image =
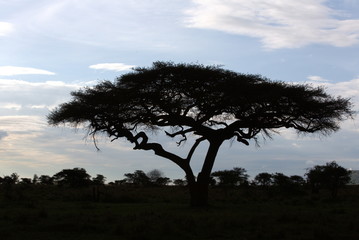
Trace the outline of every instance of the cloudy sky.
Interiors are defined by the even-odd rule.
[[[0,0],[0,176],[16,172],[22,177],[46,174],[51,175],[66,168],[83,167],[93,176],[99,173],[107,176],[108,180],[123,179],[123,174],[138,169],[146,171],[156,168],[162,170],[168,177],[181,179],[184,175],[180,169],[167,160],[154,156],[152,152],[134,151],[131,145],[122,140],[110,143],[106,138],[98,140],[101,151],[96,151],[91,139],[85,138],[87,132],[60,127],[48,127],[45,116],[57,105],[70,99],[70,92],[85,86],[90,86],[104,79],[111,80],[137,66],[150,66],[152,62],[157,60],[221,65],[225,68],[239,72],[261,74],[274,80],[325,85],[329,93],[352,98],[356,112],[359,108],[359,1],[355,0],[177,0],[129,0],[125,1],[105,0],[101,1],[89,0]],[[342,123],[340,131],[328,137],[312,136],[296,136],[293,132],[284,131],[272,140],[262,141],[261,147],[246,146],[230,142],[223,144],[214,169],[230,169],[234,167],[244,167],[252,177],[261,172],[281,172],[289,175],[304,174],[307,168],[334,160],[346,168],[359,169],[359,119],[355,118]],[[186,150],[187,145],[178,149],[167,139],[163,139],[166,147],[180,154]],[[205,146],[202,146],[192,166],[198,171]]]

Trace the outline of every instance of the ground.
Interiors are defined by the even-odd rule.
[[[312,195],[310,191],[304,190],[288,193],[284,193],[277,189],[224,189],[216,188],[210,190],[210,197],[211,206],[207,208],[196,209],[190,208],[188,204],[189,198],[187,189],[182,187],[147,188],[121,187],[100,187],[100,198],[94,198],[94,188],[74,189],[59,188],[54,186],[49,187],[31,186],[13,186],[9,189],[1,185],[0,212],[0,231],[2,240],[25,239],[68,239],[85,240],[140,239],[237,239],[241,240],[260,239],[317,239],[358,239],[359,233],[359,188],[352,186],[341,191],[338,199],[331,199],[329,193],[323,191],[318,195]]]

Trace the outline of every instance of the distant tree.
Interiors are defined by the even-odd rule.
[[[90,178],[91,176],[87,173],[85,169],[81,168],[76,168],[72,169],[65,169],[57,173],[53,176],[54,180],[54,182],[58,184],[59,185],[63,185],[73,187],[81,187],[88,186],[90,183]]]
[[[156,186],[165,186],[171,183],[171,179],[167,177],[161,177],[157,179],[155,183]]]
[[[293,185],[299,186],[303,186],[305,184],[305,180],[302,176],[296,175],[292,175],[291,177],[290,175],[290,180]]]
[[[17,173],[13,173],[9,176],[4,176],[2,180],[2,183],[8,185],[10,185],[15,184],[19,182],[19,175]]]
[[[16,173],[12,173],[10,176],[12,180],[13,178],[13,180],[15,184],[19,182],[20,176]]]
[[[124,179],[120,180],[115,180],[113,183],[112,181],[112,185],[124,185],[128,184],[127,179]]]
[[[28,185],[32,184],[32,179],[30,178],[21,178],[20,184],[23,184]]]
[[[187,181],[182,179],[174,179],[173,182],[174,185],[177,186],[185,186],[187,183]]]
[[[52,111],[48,117],[49,124],[54,125],[69,123],[75,126],[85,126],[89,129],[88,133],[94,137],[98,134],[107,134],[112,140],[123,138],[134,144],[134,149],[153,150],[155,154],[170,160],[177,165],[185,172],[191,196],[191,205],[196,206],[208,205],[208,187],[210,183],[212,169],[220,146],[227,140],[235,139],[239,142],[249,146],[250,140],[258,141],[258,136],[270,136],[280,128],[292,128],[301,133],[321,133],[326,135],[339,129],[339,122],[353,115],[351,101],[340,97],[335,98],[325,92],[324,88],[303,84],[295,84],[272,81],[259,75],[241,74],[214,66],[205,66],[197,64],[176,64],[169,62],[155,62],[151,68],[136,68],[131,72],[123,75],[114,82],[105,81],[95,86],[86,88],[72,93],[73,99]],[[195,137],[192,146],[184,157],[168,151],[158,142],[150,142],[148,135],[154,131],[161,131],[176,141],[180,145],[188,140],[189,136]],[[203,142],[208,142],[208,149],[204,159],[202,168],[196,178],[191,167],[190,163],[196,149]]]
[[[150,178],[141,170],[137,170],[133,173],[128,173],[124,174],[126,182],[134,185],[138,185],[145,186],[150,184]]]
[[[150,171],[146,174],[149,178],[150,182],[155,183],[156,183],[156,181],[160,178],[164,177],[164,176],[163,172],[157,169],[154,169]]]
[[[290,177],[287,176],[282,173],[277,173],[273,174],[273,185],[281,187],[286,187],[290,185],[291,183]]]
[[[54,178],[47,175],[41,175],[39,178],[39,183],[43,185],[53,185],[54,183]]]
[[[350,171],[340,166],[334,161],[332,162],[326,163],[326,165],[317,165],[309,169],[306,174],[307,180],[311,186],[313,192],[318,192],[320,188],[324,187],[329,189],[333,198],[336,198],[338,193],[339,188],[347,184],[350,180]]]
[[[33,184],[37,184],[39,182],[39,178],[36,173],[35,175],[34,173],[33,179],[32,177],[32,182]]]
[[[97,176],[93,178],[92,179],[92,183],[96,185],[104,185],[106,180],[106,177],[100,174],[97,174]]]
[[[310,185],[312,190],[312,193],[318,193],[320,189],[321,188],[323,187],[324,179],[324,166],[321,166],[317,165],[312,168],[308,169],[307,174],[306,172],[307,181]]]
[[[151,184],[157,186],[163,186],[168,184],[172,181],[169,178],[165,177],[164,173],[161,171],[157,169],[155,169],[150,171],[145,175],[147,175]]]
[[[238,186],[248,181],[248,177],[250,177],[246,174],[246,170],[244,168],[240,168],[236,167],[238,168],[233,168],[232,170],[228,170],[216,171],[211,174],[211,176],[215,178],[218,185],[223,186]]]
[[[265,172],[261,173],[259,173],[254,179],[255,183],[260,186],[267,187],[273,184],[273,178],[272,174]]]

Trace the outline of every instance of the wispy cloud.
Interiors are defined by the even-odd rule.
[[[30,82],[22,80],[6,79],[0,79],[0,116],[23,115],[46,115],[50,109],[65,101],[69,100],[70,96],[70,92],[78,89],[86,85],[92,85],[88,83],[67,83],[59,81],[34,82]]]
[[[262,44],[268,49],[291,48],[296,48],[315,43],[324,44],[340,47],[350,46],[359,43],[359,19],[342,19],[344,14],[325,5],[326,0],[278,0],[274,1],[260,0],[254,0],[250,1],[244,0],[192,0],[195,6],[187,11],[188,16],[187,23],[187,27],[218,30],[229,33],[249,36],[261,39]]]
[[[35,3],[18,5],[19,13],[10,20],[20,26],[20,31],[28,33],[34,33],[39,35],[57,39],[89,45],[102,46],[109,48],[115,48],[124,44],[140,46],[142,47],[150,45],[153,47],[160,48],[166,47],[164,39],[173,37],[172,30],[174,25],[178,23],[177,19],[182,13],[179,9],[183,7],[181,1],[169,1],[157,0],[145,1],[141,0],[121,1],[107,1],[85,0],[80,1],[66,0],[57,0],[51,1],[39,0]]]
[[[309,76],[308,78],[313,85],[324,86],[328,91],[329,92],[334,95],[339,95],[343,97],[350,98],[354,101],[356,107],[359,107],[359,78],[354,79],[347,81],[339,82],[335,82],[325,79],[320,76]]]
[[[24,75],[55,75],[55,73],[45,70],[35,68],[27,67],[8,66],[0,66],[0,76],[5,76]]]
[[[319,76],[312,75],[307,77],[310,81],[317,82],[330,82],[330,80],[328,80],[324,78],[323,78],[320,76]]]
[[[13,103],[2,103],[4,104],[0,104],[0,108],[8,109],[12,109],[17,110],[17,111],[21,109],[23,107],[19,104]]]
[[[128,65],[121,63],[99,63],[101,64],[90,65],[89,68],[99,70],[103,70],[120,71],[124,71],[129,70],[135,67],[135,65]]]
[[[0,36],[5,36],[11,33],[14,29],[12,24],[7,22],[0,22]]]

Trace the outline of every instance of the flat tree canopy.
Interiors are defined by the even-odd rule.
[[[351,116],[352,112],[350,100],[345,98],[332,96],[326,93],[324,89],[306,84],[292,84],[268,79],[259,75],[244,74],[226,70],[216,66],[205,66],[198,64],[177,64],[170,62],[156,62],[149,68],[135,68],[132,72],[122,75],[113,82],[105,81],[93,87],[89,87],[72,93],[72,101],[62,104],[48,116],[49,123],[53,125],[64,123],[69,123],[75,126],[85,124],[89,130],[89,134],[94,136],[99,133],[106,133],[111,139],[125,138],[134,144],[134,149],[153,150],[155,154],[171,160],[184,170],[190,187],[192,205],[205,205],[207,201],[207,190],[213,165],[219,148],[225,140],[234,139],[248,146],[250,139],[256,140],[260,134],[268,136],[280,128],[292,128],[301,133],[318,133],[326,135],[339,129],[339,122]],[[155,130],[165,132],[168,136],[178,140],[179,145],[185,141],[190,134],[196,139],[186,156],[179,156],[165,150],[160,143],[149,141],[148,133]],[[190,166],[190,162],[193,154],[198,145],[205,140],[210,144],[202,168],[196,179]]]

